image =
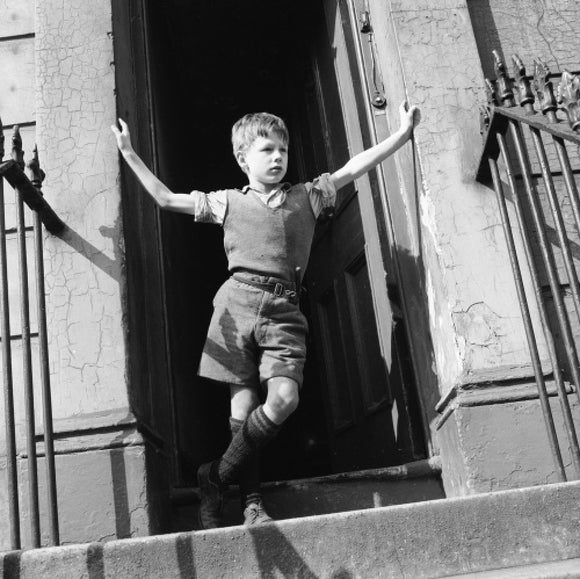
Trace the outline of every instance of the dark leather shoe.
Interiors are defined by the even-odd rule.
[[[223,488],[221,484],[212,480],[212,463],[205,463],[200,466],[197,473],[198,484],[200,493],[199,518],[200,528],[206,530],[220,527],[223,503]]]

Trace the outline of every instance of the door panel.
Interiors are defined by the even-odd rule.
[[[346,294],[348,301],[348,311],[350,315],[355,349],[355,359],[358,372],[357,376],[361,390],[364,414],[369,415],[391,400],[390,394],[386,387],[387,378],[383,366],[380,362],[381,356],[376,325],[374,321],[374,311],[371,296],[371,291],[367,265],[366,254],[361,254],[345,269]]]
[[[323,360],[329,397],[330,418],[333,430],[336,432],[354,425],[354,420],[349,383],[348,369],[348,352],[343,340],[344,329],[340,315],[335,284],[332,284],[320,297],[316,302],[318,327],[321,348],[323,352]]]
[[[335,472],[393,465],[413,457],[414,449],[409,436],[400,436],[409,421],[406,405],[399,402],[404,388],[398,352],[400,345],[392,342],[393,322],[381,246],[389,241],[379,234],[378,214],[373,202],[373,180],[365,176],[339,193],[338,205],[332,218],[318,225],[306,279],[312,338],[318,362],[320,380],[327,406],[327,424],[332,467]],[[300,126],[300,142],[305,144],[302,165],[306,175],[339,168],[352,156],[363,149],[365,127],[361,126],[361,107],[353,86],[352,58],[343,26],[349,26],[349,11],[333,0],[324,0],[324,23],[311,54],[311,89],[304,92],[304,117]],[[388,283],[396,284],[391,276]]]

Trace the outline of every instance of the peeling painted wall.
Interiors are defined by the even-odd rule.
[[[395,81],[386,80],[387,98],[397,103],[403,94],[422,109],[423,122],[414,133],[422,176],[418,215],[420,226],[413,220],[412,210],[408,212],[412,236],[398,235],[398,242],[421,257],[439,389],[444,398],[438,408],[443,414],[440,420],[431,422],[441,454],[446,492],[451,496],[551,482],[556,479],[542,419],[513,283],[494,193],[473,180],[482,148],[478,115],[479,105],[484,103],[484,75],[494,76],[485,55],[495,48],[508,57],[516,51],[530,65],[534,56],[540,56],[550,64],[579,69],[580,44],[571,23],[580,21],[580,6],[564,0],[558,2],[481,0],[419,0],[391,1],[371,0],[371,14],[382,64]],[[411,161],[399,155],[399,171],[407,206],[412,207]],[[477,406],[461,394],[454,400],[453,393],[462,390],[486,393]],[[510,379],[521,378],[525,401],[508,387]],[[389,118],[395,127],[398,120],[393,106]],[[540,348],[541,359],[546,360],[545,348]]]
[[[399,78],[392,84],[386,74],[387,95],[393,103],[391,115],[396,126],[395,106],[402,93],[421,108],[423,120],[415,135],[422,177],[420,196],[421,250],[410,243],[406,250],[421,254],[425,270],[426,288],[437,373],[441,395],[464,384],[530,374],[528,356],[516,297],[494,194],[490,189],[473,181],[482,146],[479,130],[478,108],[484,101],[482,71],[466,2],[461,0],[386,2],[371,3],[379,53],[389,65],[396,53],[399,61],[398,67],[386,68]],[[402,190],[410,194],[412,187],[404,173],[412,174],[411,165],[403,160],[401,167]],[[418,224],[412,223],[411,229],[417,232]]]
[[[580,41],[578,37],[578,26],[580,22],[580,4],[575,0],[468,0],[468,6],[485,75],[489,77],[494,76],[491,49],[498,49],[507,60],[516,52],[527,65],[531,66],[534,58],[539,57],[554,71],[566,68],[577,71],[580,66]]]
[[[43,187],[45,197],[67,226],[61,237],[44,234],[45,252],[44,258],[53,413],[55,419],[57,487],[63,543],[149,534],[150,527],[145,444],[137,432],[129,406],[126,361],[124,289],[124,252],[121,219],[118,154],[110,127],[116,117],[111,10],[111,2],[8,0],[0,1],[0,66],[4,76],[0,91],[0,114],[4,124],[24,123],[23,134],[25,158],[29,160],[35,141],[46,177]],[[18,278],[14,238],[8,237],[15,398],[19,450],[24,447],[24,424]],[[4,431],[0,431],[0,528],[0,549],[9,547]],[[18,462],[23,544],[29,545],[28,516],[27,459],[19,454]],[[33,361],[36,396],[37,431],[43,431],[37,344],[33,341]],[[47,530],[43,460],[39,464],[42,529]],[[8,190],[7,227],[14,225],[14,202],[12,192]],[[32,300],[32,331],[36,331],[36,310]],[[34,270],[34,260],[29,256],[29,270]],[[10,151],[9,131],[6,146]]]
[[[47,177],[44,187],[45,196],[68,227],[62,239],[48,237],[45,243],[47,304],[52,374],[56,377],[54,397],[55,419],[128,406],[125,378],[125,345],[123,331],[123,255],[118,178],[118,157],[109,127],[115,119],[113,52],[111,33],[111,8],[109,2],[59,2],[46,0],[37,4],[38,31],[36,36],[37,72],[37,137]]]

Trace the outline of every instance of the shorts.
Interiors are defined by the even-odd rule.
[[[291,378],[301,385],[306,354],[306,340],[308,324],[298,305],[285,298],[230,277],[218,291],[213,301],[214,309],[198,372],[200,376],[224,383],[256,387],[271,378],[283,376]],[[274,278],[256,275],[251,277],[254,281],[265,283],[281,281]]]

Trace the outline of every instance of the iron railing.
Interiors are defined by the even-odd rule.
[[[487,80],[488,104],[482,111],[482,130],[485,142],[477,177],[482,183],[492,182],[497,198],[545,425],[557,475],[561,481],[580,477],[580,450],[569,395],[574,390],[580,401],[580,372],[578,347],[580,340],[580,287],[578,277],[580,261],[580,199],[578,193],[578,179],[580,175],[580,76],[566,71],[554,76],[540,59],[536,60],[533,78],[527,75],[525,67],[518,55],[513,55],[514,75],[510,77],[499,54],[494,51],[496,80]],[[558,396],[573,475],[566,471],[560,442],[549,398],[554,392]],[[534,323],[529,305],[532,299],[536,305],[538,322]],[[550,368],[542,367],[541,351],[547,352]],[[539,330],[545,339],[541,347],[538,340]],[[566,118],[558,118],[562,111]]]
[[[32,335],[30,325],[30,296],[27,242],[29,228],[26,224],[24,204],[33,210],[32,235],[34,242],[37,311],[39,360],[43,410],[44,442],[49,530],[49,545],[59,545],[59,535],[54,448],[45,302],[42,224],[53,234],[59,234],[65,226],[42,196],[41,189],[44,173],[40,168],[36,148],[32,159],[25,165],[19,126],[14,127],[11,159],[4,161],[4,134],[0,120],[0,329],[2,358],[8,492],[8,503],[10,534],[10,547],[15,550],[22,548],[17,463],[18,458],[14,396],[14,388],[23,388],[26,431],[26,451],[28,479],[28,496],[30,528],[30,547],[39,547],[41,543],[38,472],[37,442],[34,403],[32,348]],[[18,282],[20,299],[22,357],[22,384],[15,383],[13,374],[10,319],[9,280],[13,282],[16,271],[11,271],[8,265],[7,238],[15,234],[17,241],[17,255],[19,266]],[[16,218],[15,231],[6,227],[4,179],[12,186],[15,192]]]

